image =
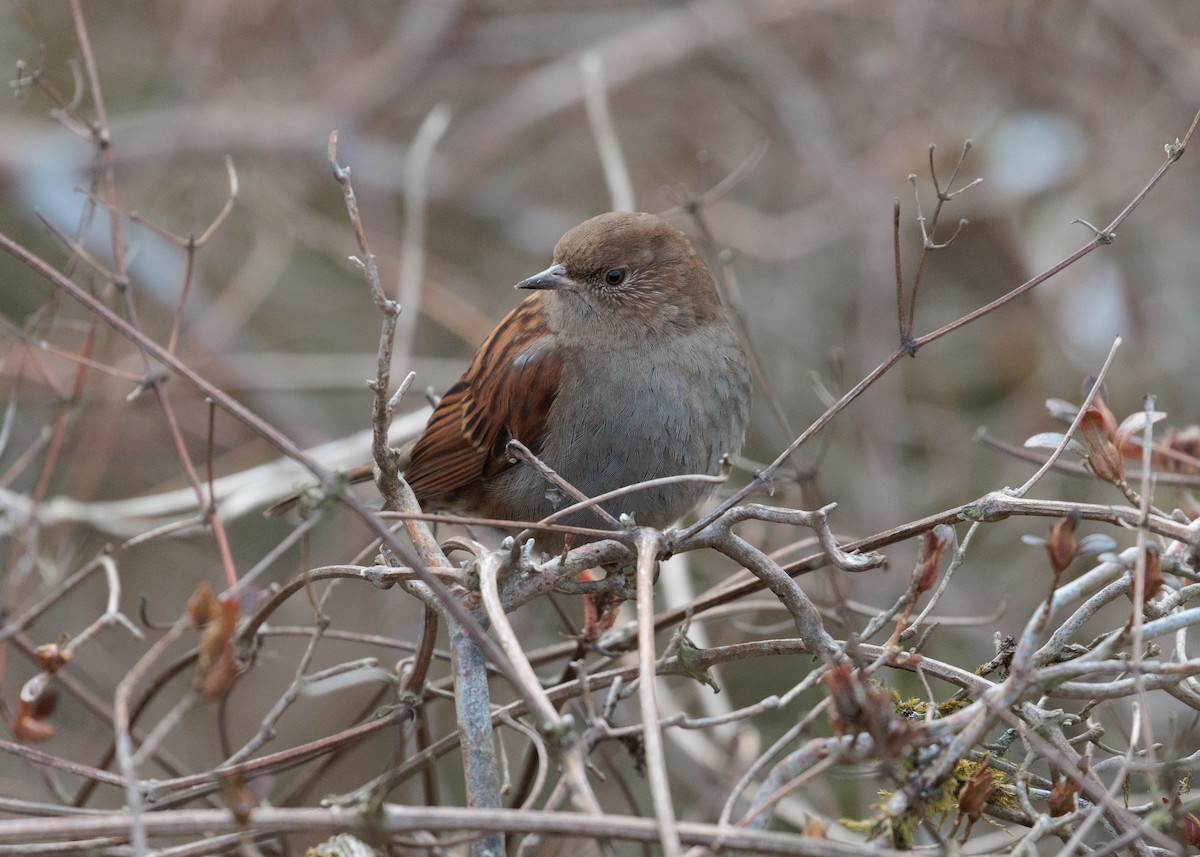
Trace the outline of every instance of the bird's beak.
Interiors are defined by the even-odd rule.
[[[567,276],[565,267],[560,264],[555,264],[541,273],[526,279],[516,285],[516,289],[535,290],[557,290],[570,288],[574,282]]]

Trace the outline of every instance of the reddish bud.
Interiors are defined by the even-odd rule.
[[[1087,463],[1091,470],[1101,479],[1112,484],[1121,484],[1124,480],[1124,466],[1123,459],[1115,440],[1115,426],[1109,413],[1105,419],[1106,407],[1103,413],[1095,403],[1084,412],[1079,427],[1082,441],[1087,450],[1088,456]]]
[[[200,642],[200,653],[201,663],[216,661],[224,647],[231,643],[236,626],[239,610],[236,600],[223,598],[216,602],[217,609],[204,626]]]
[[[214,601],[215,607],[202,631],[199,645],[196,684],[209,698],[214,697],[224,692],[237,674],[238,670],[232,643],[239,614],[239,603],[233,598],[223,597]]]
[[[913,575],[916,585],[915,590],[917,594],[924,593],[933,587],[946,547],[954,542],[954,530],[950,526],[942,524],[923,534]]]
[[[1071,777],[1064,774],[1060,775],[1051,790],[1048,800],[1048,810],[1051,817],[1059,817],[1074,811],[1076,807],[1076,796],[1082,792],[1082,783],[1080,777],[1087,772],[1089,765],[1087,757],[1080,757],[1077,764],[1080,772],[1076,777]]]
[[[1152,543],[1147,544],[1144,559],[1143,575],[1142,573],[1144,598],[1148,600],[1158,592],[1163,582],[1159,552],[1157,546]]]
[[[1114,437],[1117,430],[1117,423],[1115,417],[1106,402],[1106,390],[1102,385],[1097,393],[1092,399],[1090,409],[1095,410],[1102,421],[1108,436]],[[1081,391],[1085,398],[1091,391],[1097,380],[1093,377],[1089,377],[1084,383]]]
[[[1200,848],[1200,821],[1194,813],[1189,813],[1179,819],[1179,828],[1186,841],[1193,847]]]
[[[192,628],[199,629],[205,627],[212,616],[214,599],[212,589],[209,583],[201,582],[187,601],[186,609]]]
[[[1076,556],[1078,548],[1074,533],[1080,519],[1079,511],[1073,510],[1069,514],[1058,521],[1052,526],[1045,545],[1051,566],[1056,576],[1060,574],[1069,566]]]
[[[977,821],[989,799],[996,789],[996,782],[990,770],[991,755],[989,753],[959,790],[957,797],[959,812],[973,822]]]
[[[55,732],[54,726],[44,721],[52,714],[57,702],[57,694],[46,686],[49,680],[47,673],[41,673],[28,680],[20,691],[12,725],[12,731],[17,740],[26,743],[35,743],[48,740],[54,736]]]
[[[54,737],[55,731],[54,727],[35,716],[27,704],[20,702],[12,725],[12,733],[17,740],[23,743],[35,743],[47,741]]]
[[[42,669],[51,674],[55,673],[69,662],[69,655],[60,643],[51,643],[38,646],[35,650],[35,657]]]
[[[829,715],[831,727],[839,735],[851,735],[865,733],[871,736],[879,750],[889,756],[896,756],[911,744],[912,734],[906,723],[897,718],[889,692],[853,671],[851,664],[844,660],[831,662],[823,677],[831,699],[833,709]]]
[[[53,713],[57,706],[58,694],[54,688],[48,688],[41,693],[38,697],[29,704],[29,711],[31,715],[39,719],[44,719],[50,717]]]
[[[853,724],[861,719],[862,700],[859,686],[853,681],[850,666],[843,661],[837,661],[830,665],[823,678],[833,704],[833,710],[830,715],[831,726],[836,734],[842,735],[853,729]]]
[[[221,656],[203,675],[200,685],[200,689],[207,698],[216,698],[225,692],[230,686],[238,673],[237,664],[230,649]]]

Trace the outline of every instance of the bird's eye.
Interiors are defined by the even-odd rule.
[[[613,286],[618,285],[623,282],[626,276],[626,272],[625,269],[615,268],[607,271],[604,277],[606,283]]]

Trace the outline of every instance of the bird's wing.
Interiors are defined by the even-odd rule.
[[[542,294],[527,297],[503,319],[480,348],[466,372],[443,397],[413,448],[404,476],[419,498],[438,496],[489,478],[513,465],[505,450],[509,439],[517,439],[536,453],[541,445],[549,411],[558,390],[563,356],[546,324],[541,304]]]

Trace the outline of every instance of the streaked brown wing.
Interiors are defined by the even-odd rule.
[[[545,299],[541,293],[529,296],[502,320],[478,351],[466,372],[442,399],[413,448],[405,476],[419,499],[442,495],[495,475],[512,465],[504,450],[509,440],[515,438],[536,452],[540,448],[550,408],[558,391],[563,360],[545,323],[540,301]]]

